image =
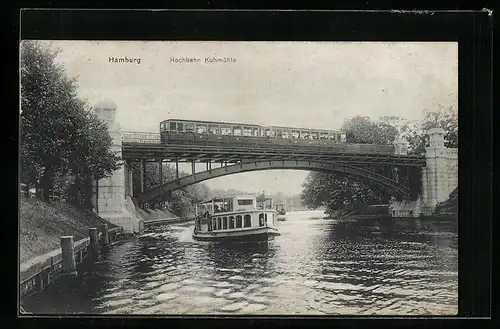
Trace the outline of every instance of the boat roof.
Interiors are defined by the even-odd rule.
[[[253,199],[257,198],[256,196],[252,195],[235,195],[237,196],[218,197],[213,198],[199,203],[202,204],[209,204],[213,202],[222,202],[225,200],[235,199],[235,198],[239,199],[244,198]]]

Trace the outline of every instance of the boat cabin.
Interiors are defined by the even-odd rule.
[[[253,228],[272,227],[276,224],[277,218],[276,212],[272,207],[272,198],[263,199],[259,199],[254,196],[235,196],[237,197],[217,198],[203,202],[196,206],[196,211],[195,230],[202,233],[205,232],[231,231],[244,230]],[[270,201],[269,205],[265,201]]]

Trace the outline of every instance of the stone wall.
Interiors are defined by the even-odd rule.
[[[126,201],[126,190],[128,190],[130,185],[129,179],[130,179],[128,167],[124,164],[117,170],[113,172],[112,176],[98,181],[93,187],[93,196],[94,210],[101,217],[116,225],[123,227],[125,233],[140,233],[142,218],[138,217],[135,211],[131,213],[126,207],[130,208]],[[122,143],[122,139],[121,126],[115,121],[116,109],[116,105],[110,101],[96,104],[95,109],[97,115],[101,120],[107,124],[109,133],[113,141],[111,149],[121,157]]]

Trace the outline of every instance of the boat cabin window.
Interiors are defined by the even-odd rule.
[[[328,133],[326,132],[322,132],[320,135],[320,139],[328,139]]]
[[[296,139],[299,138],[299,131],[293,130],[292,129],[291,134],[292,138]]]
[[[319,132],[312,132],[311,135],[312,139],[319,139]]]
[[[329,139],[331,140],[335,140],[336,139],[336,135],[335,137],[336,134],[332,134],[334,133],[330,134]]]
[[[241,136],[242,134],[242,130],[241,126],[234,126],[233,129],[233,135],[236,136]]]
[[[304,139],[309,139],[310,133],[307,131],[301,131],[300,134],[301,138]]]
[[[278,129],[276,131],[275,129],[275,134],[276,138],[282,138],[282,130]]]
[[[266,137],[270,137],[272,136],[272,132],[271,129],[265,129],[265,135]]]
[[[286,138],[286,139],[290,138],[290,135],[289,131],[283,131],[282,136],[282,138]]]
[[[258,137],[259,135],[259,128],[253,128],[253,135],[254,137]]]
[[[235,225],[234,216],[230,216],[229,219],[229,229],[234,229],[235,227]]]
[[[244,216],[244,227],[250,227],[251,225],[251,215],[248,215],[248,214]]]
[[[172,131],[176,131],[177,129],[176,122],[170,122],[170,129],[168,130]]]
[[[242,199],[238,200],[238,205],[253,205],[253,200],[251,199]]]
[[[227,229],[228,227],[228,221],[227,217],[223,217],[223,229]]]
[[[242,226],[242,219],[241,215],[237,215],[236,218],[236,228],[241,228]]]

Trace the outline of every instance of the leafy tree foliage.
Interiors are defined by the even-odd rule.
[[[428,136],[427,131],[432,128],[442,127],[445,131],[445,146],[451,148],[458,147],[458,121],[457,114],[451,107],[445,110],[441,109],[434,112],[426,112],[424,119],[420,122],[412,122],[399,117],[382,117],[376,123],[367,117],[355,117],[345,122],[341,129],[346,135],[347,143],[390,144],[397,138],[404,138],[408,141],[410,153],[423,155],[428,144]],[[387,203],[391,196],[371,186],[366,186],[361,183],[332,174],[313,172],[308,175],[303,185],[301,197],[304,204],[311,208],[326,207],[328,213],[340,209],[359,208],[366,204]],[[409,183],[412,193],[411,197],[416,198],[420,190],[420,170],[416,168],[400,168],[409,179]],[[376,167],[368,169],[388,177],[392,176],[391,168]]]
[[[160,208],[166,208],[172,212],[180,216],[188,215],[194,208],[194,204],[204,201],[210,198],[210,190],[205,184],[195,184],[172,192],[146,205],[149,208],[153,209]],[[149,190],[160,185],[160,178],[159,163],[145,163],[145,173],[144,177],[145,183],[145,191]],[[141,176],[142,164],[137,162],[131,164],[133,174],[133,183],[134,195],[139,195],[141,192]],[[167,163],[163,163],[162,167],[163,183],[165,183],[176,179],[176,175],[175,168],[170,167]],[[179,176],[182,177],[188,174],[180,171]]]
[[[93,114],[84,101],[77,97],[77,80],[68,76],[64,67],[55,61],[59,50],[52,50],[50,45],[34,41],[23,41],[21,49],[21,103],[20,126],[21,181],[31,187],[42,189],[44,199],[48,201],[51,192],[55,188],[61,193],[67,193],[70,202],[91,207],[90,201],[92,180],[106,177],[119,167],[119,157],[110,151],[112,141],[105,125]]]
[[[458,116],[456,111],[451,107],[444,109],[440,109],[437,111],[427,111],[424,118],[421,122],[411,122],[404,125],[401,129],[401,135],[408,141],[410,153],[414,154],[425,155],[425,147],[429,145],[429,134],[426,132],[432,128],[441,128],[445,130],[445,146],[448,148],[458,148]]]

